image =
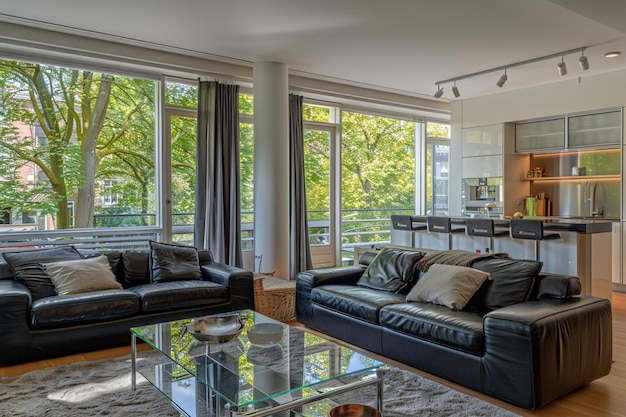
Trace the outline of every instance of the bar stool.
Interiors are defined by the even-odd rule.
[[[414,232],[425,230],[427,229],[426,224],[419,222],[414,222],[414,216],[406,215],[392,215],[391,217],[392,229],[397,230],[402,230],[407,231],[411,233],[411,247],[415,247],[415,236]]]
[[[560,239],[560,234],[556,233],[544,234],[543,225],[543,221],[539,220],[512,219],[510,222],[510,236],[514,239],[521,239],[534,240],[535,248],[535,260],[540,261],[540,241],[545,240],[551,240]]]
[[[427,216],[427,229],[429,233],[435,233],[448,234],[448,250],[452,249],[452,234],[465,232],[465,228],[453,228],[449,217],[437,216]]]
[[[481,218],[471,218],[466,220],[466,234],[469,236],[476,236],[485,237],[489,238],[489,249],[490,253],[494,253],[494,243],[495,237],[510,235],[508,230],[496,230],[493,219]]]

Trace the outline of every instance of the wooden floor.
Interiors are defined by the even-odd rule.
[[[626,415],[626,294],[618,293],[613,293],[613,341],[614,347],[613,354],[614,362],[611,373],[607,376],[590,384],[589,385],[555,401],[540,409],[532,411],[513,406],[501,401],[420,371],[394,361],[371,354],[393,366],[401,368],[432,379],[459,391],[466,393],[523,416],[550,417],[562,416],[567,417],[621,417]],[[119,356],[130,353],[130,347],[116,348],[63,357],[6,367],[0,367],[0,377],[20,375],[33,370],[62,365],[80,361],[90,361]],[[145,346],[138,345],[138,349],[149,349]],[[351,347],[356,350],[363,350]]]

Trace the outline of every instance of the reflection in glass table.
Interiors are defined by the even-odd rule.
[[[378,408],[382,411],[382,385],[385,368],[383,363],[297,327],[289,326],[250,310],[243,310],[229,314],[238,314],[245,322],[240,334],[228,342],[216,344],[199,341],[187,330],[194,319],[188,319],[131,328],[132,342],[133,389],[136,387],[136,371],[141,374],[172,402],[182,414],[193,417],[230,415],[260,417],[289,410],[293,415],[327,415],[328,409],[335,404],[327,398],[375,384]],[[282,326],[282,334],[260,340],[266,343],[251,344],[247,333],[254,325],[272,323]],[[138,368],[136,338],[146,343],[160,354],[161,364]]]

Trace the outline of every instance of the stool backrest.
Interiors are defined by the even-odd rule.
[[[466,220],[466,231],[467,235],[474,236],[492,237],[495,235],[494,230],[494,223],[492,219],[479,219],[471,218]]]
[[[511,219],[510,224],[510,233],[512,238],[517,239],[543,240],[544,236],[543,231],[543,222],[539,220]]]
[[[427,228],[428,232],[441,233],[451,233],[451,220],[449,217],[433,216],[427,216]]]

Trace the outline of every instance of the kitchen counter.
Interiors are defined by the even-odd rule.
[[[560,239],[541,242],[541,260],[543,264],[542,271],[578,276],[581,280],[583,294],[594,295],[610,299],[612,288],[612,240],[613,224],[620,219],[602,218],[538,217],[526,217],[526,219],[542,220],[545,232],[560,233]],[[483,251],[489,244],[485,237],[468,236],[464,233],[444,234],[426,232],[427,216],[414,215],[412,216],[395,216],[392,225],[392,244],[410,246],[429,249],[447,249],[450,235],[453,249],[460,249],[472,251]],[[533,259],[535,255],[534,247],[535,241],[531,240],[512,239],[508,235],[494,239],[494,252],[505,253],[516,259]],[[495,227],[500,230],[509,228],[511,220],[501,217],[492,217]],[[451,217],[451,221],[456,227],[464,225],[468,217]]]
[[[620,219],[615,219],[595,217],[591,218],[552,217],[551,217],[525,217],[528,219],[542,220],[544,223],[544,230],[549,231],[563,231],[587,234],[598,233],[606,233],[612,231],[612,223]],[[411,215],[411,221],[412,225],[411,230],[419,230],[419,227],[426,224],[428,216],[418,215]],[[497,217],[490,217],[498,228],[504,228],[509,227],[509,220],[501,216]],[[452,223],[456,225],[464,225],[468,218],[460,216],[451,218]],[[403,227],[396,227],[396,223],[391,226],[397,230],[410,230]]]

